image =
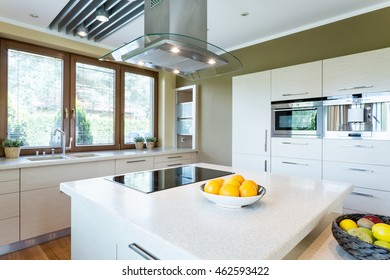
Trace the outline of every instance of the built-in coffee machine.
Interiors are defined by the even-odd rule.
[[[388,126],[390,123],[390,92],[383,92],[379,93],[371,93],[357,94],[342,96],[327,97],[323,102],[324,110],[324,138],[351,138],[390,139],[390,131]]]

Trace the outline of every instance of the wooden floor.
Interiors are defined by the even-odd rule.
[[[34,246],[25,249],[0,256],[0,260],[70,260],[71,256],[71,249],[70,236],[66,236],[61,238],[44,243]]]

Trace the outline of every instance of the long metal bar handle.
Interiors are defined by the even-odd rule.
[[[169,156],[166,158],[171,159],[181,158],[184,156]]]
[[[264,171],[267,172],[267,165],[268,161],[266,159],[264,162]]]
[[[364,148],[374,148],[374,146],[372,145],[340,145],[340,147],[349,147]]]
[[[298,145],[308,145],[308,143],[301,143],[287,142],[283,141],[282,144]]]
[[[347,170],[354,171],[363,172],[367,172],[372,173],[375,171],[368,169],[353,168],[347,168]]]
[[[296,162],[282,161],[282,163],[287,164],[294,165],[307,166],[310,164],[298,163]]]
[[[126,161],[126,163],[137,163],[144,162],[147,160],[133,160],[129,161]]]
[[[264,147],[266,153],[268,149],[267,145],[268,147],[268,131],[269,130],[265,129],[265,142]]]
[[[143,248],[137,244],[136,243],[132,243],[128,245],[130,249],[131,249],[138,254],[144,258],[144,259],[149,260],[158,260],[158,258]]]
[[[344,88],[340,88],[339,91],[343,91],[350,90],[359,89],[372,88],[375,86],[371,85],[362,85],[364,86],[359,86]]]
[[[301,93],[292,93],[282,94],[282,96],[293,96],[302,95],[306,95],[309,93],[307,92],[303,92]]]
[[[369,194],[368,194],[357,192],[353,192],[350,194],[361,196],[373,198],[376,196]]]

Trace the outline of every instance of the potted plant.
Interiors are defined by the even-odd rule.
[[[135,138],[134,136],[134,140],[136,149],[141,150],[143,149],[144,141],[144,137],[140,136],[136,136]]]
[[[18,158],[20,154],[20,147],[24,145],[23,141],[18,139],[5,139],[2,144],[2,145],[4,148],[6,158]]]
[[[153,136],[147,136],[145,139],[146,143],[146,147],[149,149],[155,148],[154,147],[156,141],[156,138]]]

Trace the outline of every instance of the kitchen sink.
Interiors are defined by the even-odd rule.
[[[99,154],[89,153],[81,153],[79,154],[75,154],[71,155],[72,157],[81,158],[85,158],[99,156]]]
[[[28,157],[27,159],[31,161],[40,161],[55,160],[64,159],[68,159],[70,158],[65,156],[59,155],[50,156],[52,155],[48,156],[40,156]]]

